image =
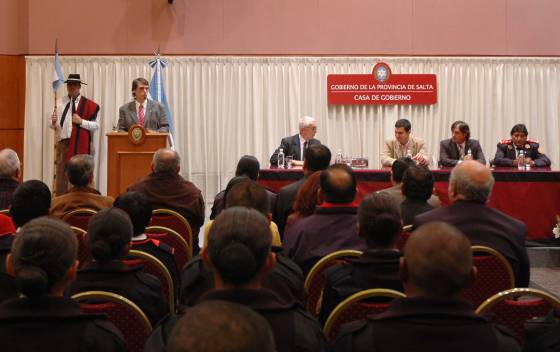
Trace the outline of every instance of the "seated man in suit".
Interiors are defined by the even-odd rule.
[[[330,167],[326,170],[322,171],[320,179],[320,195],[322,202],[315,210],[314,214],[299,221],[289,228],[284,237],[284,253],[300,266],[305,276],[319,259],[335,251],[347,249],[365,250],[367,246],[357,233],[357,206],[355,202],[356,188],[356,178],[351,168],[344,164],[338,164]]]
[[[540,151],[538,142],[527,139],[528,131],[524,124],[516,124],[510,131],[511,139],[505,139],[500,141],[497,146],[497,150],[493,162],[494,166],[517,166],[520,152],[523,151],[525,158],[529,158],[529,163],[531,166],[542,167],[547,167],[551,165],[550,159]]]
[[[396,352],[415,351],[445,352],[452,351],[521,351],[514,336],[495,327],[485,318],[475,314],[470,304],[461,298],[461,292],[473,282],[476,276],[476,269],[472,264],[472,255],[469,240],[456,228],[440,221],[421,226],[412,234],[405,247],[400,272],[407,297],[393,300],[387,311],[377,315],[368,316],[366,320],[349,323],[343,327],[332,351],[351,351],[355,352],[368,351],[392,351]]]
[[[441,166],[451,167],[465,160],[476,160],[483,164],[486,163],[482,149],[478,141],[470,138],[470,129],[467,123],[460,121],[455,121],[451,126],[452,138],[440,141],[440,153],[439,162]]]
[[[128,131],[131,126],[135,124],[139,124],[149,130],[160,132],[169,132],[169,126],[165,110],[163,106],[159,102],[148,99],[149,83],[145,78],[137,78],[132,83],[132,94],[135,100],[125,104],[119,108],[118,131]]]
[[[385,141],[384,148],[381,158],[382,166],[391,166],[396,159],[406,157],[410,154],[411,158],[421,165],[429,165],[429,156],[423,139],[411,136],[411,124],[409,120],[405,119],[399,119],[395,124],[395,139],[389,139]]]
[[[480,163],[471,160],[459,164],[452,170],[449,180],[448,194],[451,205],[447,207],[432,210],[416,216],[413,222],[414,228],[433,221],[442,221],[454,225],[466,235],[473,245],[480,245],[492,248],[504,255],[511,265],[515,276],[516,287],[527,287],[529,283],[529,259],[525,244],[525,239],[527,228],[524,223],[497,210],[486,205],[494,184],[494,179],[489,168]]]
[[[112,207],[114,199],[111,197],[101,195],[99,191],[93,188],[94,158],[90,155],[80,154],[72,157],[67,163],[66,172],[67,178],[72,187],[64,194],[53,198],[50,211],[50,215],[61,218],[67,213],[73,210],[81,208],[87,208],[97,210]]]
[[[317,131],[317,123],[315,118],[307,116],[305,116],[299,119],[299,133],[290,137],[286,137],[282,139],[279,147],[275,151],[270,158],[270,163],[272,167],[276,167],[278,163],[278,154],[280,149],[282,148],[285,156],[293,156],[293,166],[302,166],[303,164],[305,154],[305,150],[312,145],[321,144],[321,142],[314,138]]]

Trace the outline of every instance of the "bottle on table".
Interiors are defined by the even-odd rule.
[[[277,164],[278,168],[284,168],[285,166],[285,155],[283,149],[284,148],[280,148],[278,153],[277,160]]]
[[[335,164],[342,164],[343,162],[343,154],[341,149],[338,149],[335,159]]]
[[[525,170],[525,157],[524,152],[522,149],[519,153],[518,158],[518,170]]]
[[[468,158],[466,159],[471,160],[473,159],[472,154],[472,152],[470,148],[469,148],[467,152],[467,156]]]

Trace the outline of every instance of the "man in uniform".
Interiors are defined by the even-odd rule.
[[[528,164],[532,166],[541,167],[547,167],[551,165],[550,159],[540,151],[538,141],[527,140],[528,130],[524,124],[516,124],[510,131],[511,139],[505,139],[500,141],[497,145],[497,150],[493,162],[494,166],[517,166],[520,153],[522,150],[526,159],[528,158]]]
[[[381,158],[382,166],[391,166],[395,160],[402,157],[406,157],[410,153],[411,158],[421,165],[425,166],[429,165],[429,160],[428,153],[425,146],[424,139],[411,136],[411,123],[406,119],[398,119],[395,124],[395,139],[389,139],[385,141],[384,148]]]
[[[98,122],[96,121],[100,106],[93,101],[84,97],[80,93],[81,85],[87,83],[81,81],[80,74],[69,74],[68,79],[63,83],[66,83],[68,95],[63,97],[61,102],[57,102],[57,106],[52,114],[50,127],[56,131],[56,174],[55,195],[63,195],[68,190],[68,181],[65,171],[67,161],[76,154],[92,154],[92,132],[99,128]]]

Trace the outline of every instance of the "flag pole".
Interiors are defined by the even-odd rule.
[[[56,126],[54,126],[54,146],[53,171],[52,192],[54,196],[57,196],[56,189],[57,167],[58,166],[57,162],[58,150],[57,135]],[[57,93],[58,89],[54,89],[54,102],[53,106],[54,106],[53,114],[56,114],[58,117],[57,108]],[[55,39],[55,58],[58,53],[57,40],[58,39]],[[52,124],[52,120],[50,123]]]

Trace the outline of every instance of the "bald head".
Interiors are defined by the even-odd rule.
[[[356,194],[356,178],[351,168],[343,164],[337,164],[330,167],[326,170],[322,171],[320,178],[321,189],[321,193],[327,202],[336,203],[340,204],[353,202]]]
[[[179,172],[180,168],[180,159],[179,155],[176,151],[166,148],[162,148],[155,152],[152,163],[152,168],[154,172]]]
[[[494,183],[494,179],[489,168],[482,164],[474,160],[470,160],[461,163],[456,166],[451,173],[448,192],[451,200],[463,199],[469,201],[478,202],[483,204],[487,202],[490,196]]]
[[[451,297],[457,295],[472,282],[474,275],[472,264],[471,244],[467,238],[454,226],[441,222],[433,222],[424,225],[415,230],[405,246],[402,272],[407,295],[417,295],[435,297]]]

